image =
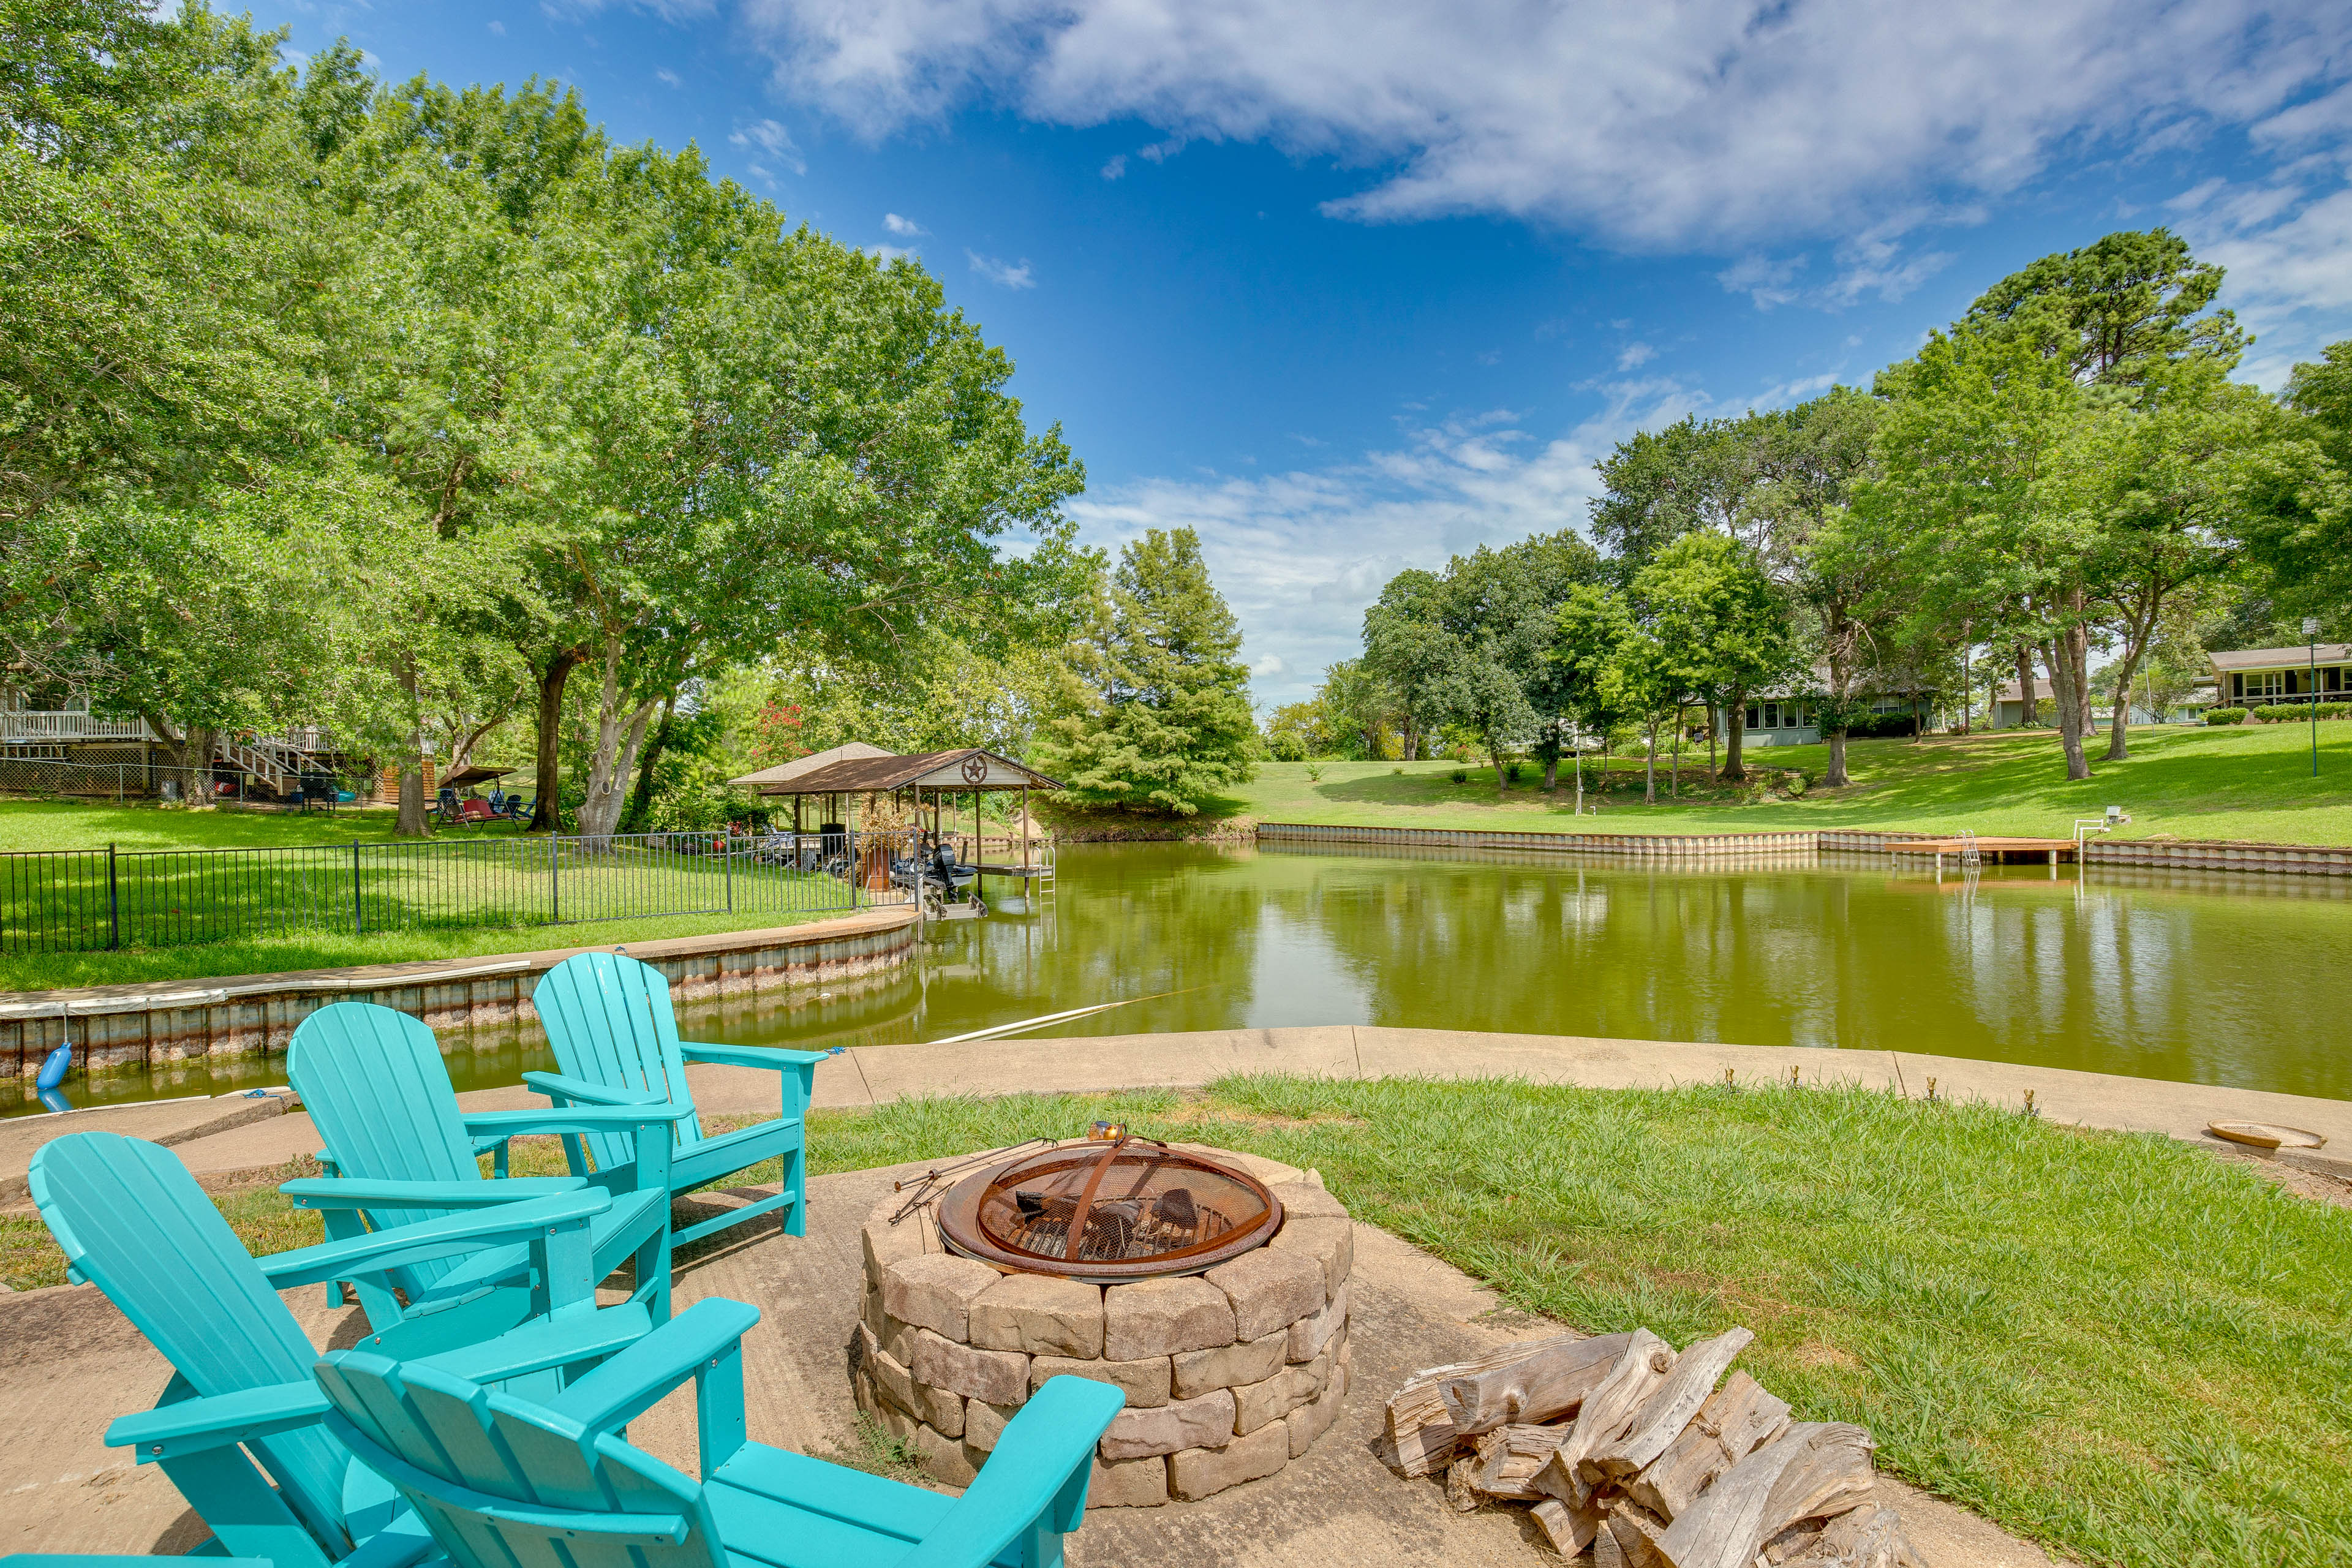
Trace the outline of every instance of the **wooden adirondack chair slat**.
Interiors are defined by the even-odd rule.
[[[659,1094],[677,1103],[692,1103],[686,1065],[698,1047],[680,1039],[667,981],[657,969],[621,953],[583,952],[558,963],[535,987],[532,1000],[565,1079],[611,1090]],[[812,1093],[814,1053],[772,1051],[744,1053],[778,1074],[780,1116],[714,1137],[697,1119],[678,1123],[669,1178],[670,1191],[679,1195],[773,1160],[782,1161],[782,1173],[777,1194],[679,1230],[672,1245],[683,1245],[772,1212],[781,1212],[785,1235],[805,1235],[804,1116]],[[584,1146],[601,1172],[635,1157],[619,1141],[588,1138]],[[543,1075],[525,1075],[541,1092],[557,1093]]]

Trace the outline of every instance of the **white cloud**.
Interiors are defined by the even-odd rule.
[[[911,237],[922,236],[928,232],[913,220],[895,213],[885,213],[883,226],[888,233],[900,237]]]
[[[2237,184],[2210,179],[2172,202],[2177,227],[2202,259],[2221,264],[2229,273],[2221,302],[2233,309],[2258,340],[2242,372],[2262,384],[2274,389],[2284,384],[2294,363],[2315,358],[2326,341],[2343,335],[2345,316],[2352,308],[2352,152],[2334,162],[2303,160],[2265,182]]]
[[[1619,353],[1616,368],[1622,372],[1634,369],[1655,357],[1656,351],[1649,343],[1638,342],[1629,345]]]
[[[656,79],[673,89],[681,89],[684,84],[680,76],[667,68],[659,68],[655,71]]]
[[[1192,527],[1198,532],[1214,579],[1240,619],[1260,699],[1277,703],[1307,696],[1327,665],[1359,653],[1362,612],[1398,570],[1440,566],[1455,552],[1583,524],[1587,502],[1598,490],[1592,463],[1638,426],[1654,428],[1710,402],[1669,378],[1613,383],[1601,388],[1604,405],[1589,421],[1549,441],[1522,429],[1514,413],[1499,410],[1408,425],[1398,445],[1329,466],[1265,475],[1149,479],[1087,493],[1068,507],[1091,543],[1117,545],[1151,528]]]
[[[2264,123],[2277,138],[2307,133],[2291,102],[2344,74],[2352,10],[2311,0],[1990,0],[1972,5],[1898,6],[1874,0],[1694,0],[1671,7],[1629,7],[1600,0],[1397,0],[1372,11],[1338,0],[745,0],[751,29],[777,59],[780,82],[875,137],[986,99],[1040,121],[1085,127],[1139,118],[1173,139],[1259,141],[1366,168],[1361,187],[1327,210],[1362,222],[1491,212],[1570,224],[1633,247],[1744,243],[1801,234],[1864,232],[1892,218],[1913,226],[2027,183],[2060,153],[2185,144],[2220,124]],[[1911,287],[1919,265],[1858,258],[1839,287],[1855,294]]]
[[[1125,153],[1113,155],[1100,169],[1100,176],[1107,181],[1115,181],[1123,177],[1127,171],[1128,158]]]
[[[758,147],[769,157],[797,174],[805,174],[807,165],[792,136],[785,127],[773,119],[763,119],[738,128],[729,138],[730,143],[739,148]],[[766,169],[753,163],[753,172],[764,179],[772,177]]]
[[[504,22],[494,19],[487,24],[488,29],[493,36],[501,37],[505,36],[506,30]]]
[[[967,255],[971,269],[989,281],[1008,289],[1020,289],[1034,288],[1034,280],[1031,265],[1025,258],[1016,264],[968,250]]]

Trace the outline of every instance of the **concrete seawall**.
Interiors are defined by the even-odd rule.
[[[211,1058],[265,1058],[283,1051],[299,1023],[318,1007],[340,1001],[369,1001],[418,1016],[437,1031],[509,1028],[534,1019],[530,993],[541,974],[575,952],[610,948],[559,948],[471,960],[394,964],[12,994],[0,1000],[0,1070],[30,1079],[57,1044],[74,1046],[77,1068],[104,1071]],[[916,935],[913,911],[893,909],[784,927],[627,944],[630,953],[664,971],[682,1005],[743,996],[777,988],[840,981],[897,966],[909,958]]]
[[[1883,853],[1893,844],[1951,837],[1920,832],[1828,829],[1684,835],[1364,826],[1263,822],[1255,827],[1259,842],[1297,847],[1445,847],[1526,850],[1671,861],[1700,861],[1809,856],[1826,851]],[[2302,846],[2236,841],[2178,840],[2118,840],[2093,835],[2083,846],[2083,862],[2087,866],[2352,877],[2352,846]]]

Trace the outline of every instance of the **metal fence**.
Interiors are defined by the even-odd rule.
[[[901,834],[746,835],[697,832],[582,837],[527,836],[289,847],[131,851],[117,848],[0,853],[0,952],[58,952],[166,946],[304,931],[362,933],[401,930],[548,926],[694,914],[799,914],[906,902],[891,867],[909,852]]]
[[[121,800],[145,797],[153,792],[150,769],[142,763],[80,763],[57,758],[9,754],[0,756],[0,795]]]

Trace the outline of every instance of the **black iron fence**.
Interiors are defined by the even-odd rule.
[[[717,913],[791,915],[904,902],[908,895],[890,868],[909,852],[901,834],[762,835],[694,832],[581,837],[548,836],[257,848],[26,851],[0,854],[0,952],[57,952],[165,946],[305,931],[360,933],[421,929],[526,927]]]

